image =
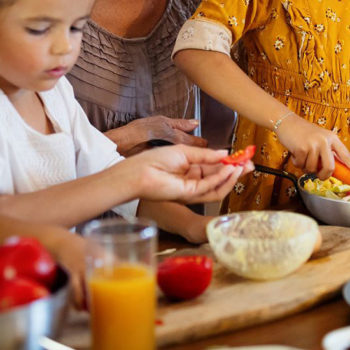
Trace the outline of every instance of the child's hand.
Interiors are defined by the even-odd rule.
[[[190,203],[221,200],[230,192],[240,176],[254,169],[252,162],[248,162],[244,167],[236,167],[219,163],[221,159],[227,155],[227,151],[216,151],[208,149],[197,148],[180,145],[175,146],[163,147],[145,152],[137,156],[128,159],[124,162],[131,161],[136,162],[133,169],[141,168],[139,172],[140,176],[138,183],[141,198],[155,200],[173,200]]]
[[[350,167],[350,154],[346,147],[340,140],[336,134],[329,130],[320,127],[307,121],[296,115],[292,115],[283,121],[277,131],[280,142],[292,153],[293,157],[292,159],[295,166],[304,170],[309,173],[316,173],[319,178],[323,180],[331,176],[334,170],[334,152],[343,163]],[[321,168],[318,167],[321,163]]]
[[[56,243],[49,248],[51,252],[59,263],[70,273],[71,283],[73,290],[74,304],[76,308],[80,309],[84,308],[86,302],[85,298],[86,298],[84,291],[85,267],[85,255],[86,243],[85,239],[77,234],[67,233],[60,238]]]
[[[215,217],[210,216],[206,216],[195,214],[194,215],[194,219],[185,226],[187,226],[187,230],[186,234],[183,235],[189,242],[198,244],[207,242],[208,240],[206,233],[206,226],[210,220],[214,218]]]

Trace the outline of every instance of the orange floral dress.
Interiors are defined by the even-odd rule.
[[[267,92],[283,103],[300,116],[320,126],[331,130],[338,135],[349,149],[350,145],[349,130],[350,116],[350,0],[203,0],[191,20],[187,21],[179,34],[174,52],[188,48],[219,51],[228,54],[233,45],[241,39],[247,55],[247,75]],[[275,204],[288,203],[295,198],[296,190],[291,182],[255,171],[236,184],[224,209],[229,212],[250,209],[263,209]],[[257,152],[254,162],[280,169],[284,169],[301,176],[301,170],[294,168],[291,162],[289,153],[278,141],[275,133],[259,126],[240,115],[234,145],[234,149],[240,149],[250,144],[257,144]],[[254,99],[253,95],[246,98]]]

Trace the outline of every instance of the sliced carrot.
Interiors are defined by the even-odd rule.
[[[336,159],[335,160],[335,168],[333,174],[331,175],[344,183],[345,184],[349,184],[350,186],[350,169],[345,165]]]

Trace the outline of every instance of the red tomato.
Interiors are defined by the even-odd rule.
[[[23,278],[17,278],[10,280],[0,280],[0,311],[4,311],[13,307],[23,305],[35,300],[41,298],[48,296],[49,292],[47,288],[36,282],[29,279]]]
[[[249,145],[243,150],[239,150],[230,155],[227,156],[220,160],[224,164],[240,165],[243,165],[254,156],[256,148],[256,146],[254,145]]]
[[[196,297],[203,293],[210,283],[212,276],[212,270],[213,264],[211,259],[205,256],[180,256],[176,257],[169,257],[159,264],[157,276],[158,284],[165,295],[170,298],[177,299],[191,299]]]
[[[48,287],[52,285],[55,279],[57,268],[56,264],[52,257],[40,243],[39,241],[33,238],[26,237],[22,238],[16,237],[12,237],[6,241],[4,245],[0,246],[0,279],[10,280],[17,277],[25,277],[31,279]]]

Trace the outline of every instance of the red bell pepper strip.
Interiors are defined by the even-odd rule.
[[[237,166],[238,165],[242,166],[254,156],[256,150],[256,146],[254,145],[249,145],[243,150],[239,150],[221,159],[222,164],[229,164]]]

